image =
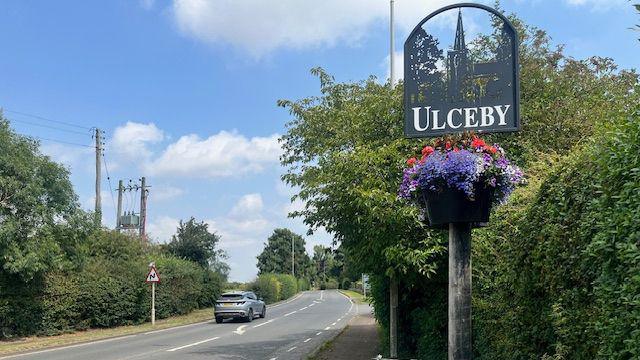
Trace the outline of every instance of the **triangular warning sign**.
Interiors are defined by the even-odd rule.
[[[148,274],[146,280],[147,283],[159,283],[160,281],[160,280],[159,276],[155,267],[151,267],[151,269]]]

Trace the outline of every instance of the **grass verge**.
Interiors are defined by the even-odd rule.
[[[168,319],[157,320],[155,326],[152,326],[150,322],[138,325],[125,326],[103,329],[93,329],[71,333],[52,336],[32,337],[28,337],[7,341],[0,341],[0,356],[17,353],[44,349],[46,348],[57,347],[81,343],[128,335],[150,331],[158,330],[212,320],[213,316],[213,308],[206,308],[193,311],[189,314],[167,318]]]
[[[338,290],[342,293],[350,298],[355,302],[359,304],[368,303],[368,298],[365,297],[361,294],[355,291],[349,290]]]

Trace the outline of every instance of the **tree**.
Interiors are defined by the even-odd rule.
[[[268,238],[263,251],[257,258],[258,260],[257,266],[260,274],[269,273],[275,273],[292,274],[292,243],[293,241],[295,252],[295,277],[308,277],[311,265],[311,261],[306,251],[305,247],[306,243],[303,237],[285,228],[279,228],[274,230],[273,234]]]
[[[61,265],[64,258],[63,244],[54,235],[56,229],[67,224],[79,211],[76,197],[68,177],[68,170],[40,153],[37,141],[15,133],[0,113],[0,259],[2,259],[2,271],[19,276],[26,281],[31,280],[35,275]]]
[[[220,270],[228,272],[228,266],[222,266],[225,255],[222,250],[217,250],[216,246],[220,239],[217,234],[209,232],[208,228],[208,224],[203,221],[198,223],[193,216],[186,222],[180,221],[176,234],[172,236],[172,240],[167,246],[168,251],[177,256],[194,262],[203,267],[208,267],[213,266],[219,268]]]

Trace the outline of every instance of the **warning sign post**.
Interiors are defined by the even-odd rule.
[[[156,283],[160,283],[160,279],[156,269],[154,263],[150,263],[150,270],[147,276],[146,281],[147,283],[151,283],[152,287],[152,293],[151,314],[151,319],[152,325],[155,325],[155,293]]]

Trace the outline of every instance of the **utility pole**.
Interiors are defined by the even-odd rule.
[[[121,222],[122,212],[122,205],[123,185],[123,181],[119,179],[118,186],[118,191],[117,210],[116,227],[116,231],[120,231],[122,226]]]
[[[146,233],[146,222],[147,192],[148,192],[146,184],[146,178],[143,176],[141,179],[141,187],[140,210],[140,217],[139,234],[143,239]]]
[[[295,237],[292,236],[291,238],[292,254],[292,275],[295,279],[295,250],[294,243]]]
[[[102,149],[101,130],[96,127],[94,136],[95,138],[95,170],[96,174],[95,183],[95,221],[97,226],[101,225],[102,218],[101,199],[101,159]]]
[[[398,340],[397,336],[398,332],[398,284],[395,274],[390,277],[390,322],[389,321],[390,341],[390,358],[394,359],[398,359]],[[390,78],[391,91],[394,89],[395,82],[394,59],[395,51],[394,18],[394,0],[390,0]]]

